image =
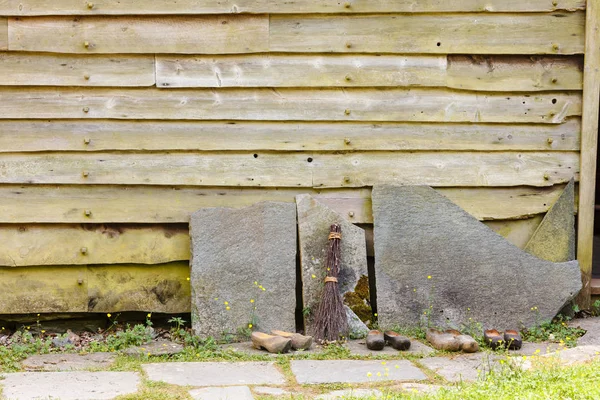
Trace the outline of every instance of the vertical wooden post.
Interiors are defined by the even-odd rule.
[[[578,236],[577,257],[581,267],[583,287],[576,301],[581,309],[590,308],[594,215],[595,186],[596,174],[596,159],[598,139],[598,115],[600,104],[600,5],[598,0],[587,0],[583,95],[583,104],[580,169],[580,183],[578,225]]]

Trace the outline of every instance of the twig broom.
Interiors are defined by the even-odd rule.
[[[342,336],[346,336],[348,329],[347,319],[342,297],[340,294],[338,284],[338,278],[340,270],[341,256],[340,242],[341,240],[341,227],[337,224],[332,224],[330,230],[328,248],[326,263],[326,275],[323,293],[321,301],[317,309],[314,320],[314,335],[317,340],[322,341],[336,341]]]

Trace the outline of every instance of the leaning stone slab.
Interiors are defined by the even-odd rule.
[[[340,225],[342,234],[341,245],[341,269],[338,283],[341,295],[354,291],[361,276],[368,276],[366,245],[365,234],[364,230],[347,221],[343,216],[337,213],[307,194],[295,196],[297,207],[300,257],[301,263],[304,307],[314,312],[320,302],[326,274],[326,263],[330,229],[331,225],[335,223]],[[309,332],[311,331],[312,315],[310,313],[304,322]]]
[[[172,355],[177,354],[183,351],[183,345],[171,341],[165,340],[157,340],[144,345],[132,347],[126,349],[122,352],[127,355],[141,357],[141,356],[150,355],[158,356],[163,355]]]
[[[29,373],[17,373],[3,374],[4,379],[0,381],[3,387],[3,398],[13,400],[52,399],[69,400],[97,400],[112,399],[118,396],[137,392],[140,379],[138,373],[128,372],[33,372]]]
[[[192,323],[195,334],[205,337],[210,336],[221,338],[229,334],[235,334],[251,322],[257,330],[268,332],[273,329],[295,331],[296,241],[296,209],[293,203],[263,202],[243,209],[215,208],[204,208],[192,214],[190,223],[192,253],[191,270],[192,304]]]
[[[213,387],[191,390],[189,393],[193,400],[255,400],[248,386],[233,386],[231,387]]]
[[[286,384],[283,376],[275,367],[273,363],[265,362],[239,362],[235,363],[221,362],[176,362],[174,363],[154,363],[141,365],[150,380],[161,381],[166,383],[184,386],[215,386],[238,385],[277,385]]]
[[[525,247],[524,250],[533,255],[544,260],[555,262],[561,262],[570,261],[575,259],[575,231],[574,180],[572,179],[566,187],[561,195],[545,216],[541,223],[538,227]]]
[[[323,394],[315,397],[315,400],[331,400],[352,399],[359,398],[378,399],[383,398],[383,394],[381,391],[374,389],[347,389],[345,390],[338,390]]]
[[[374,187],[372,196],[374,220],[374,243],[379,322],[382,327],[419,325],[425,315],[433,325],[457,327],[472,322],[480,322],[483,326],[502,330],[533,326],[541,320],[548,320],[554,317],[564,304],[573,298],[581,288],[581,277],[578,262],[554,263],[542,260],[520,250],[430,187],[420,186],[390,187],[392,186]]]
[[[427,378],[423,372],[406,360],[383,361],[337,360],[296,360],[291,362],[291,368],[299,384],[351,383],[362,383],[376,381],[401,381],[424,380]]]
[[[27,371],[45,371],[49,372],[64,371],[77,371],[86,370],[94,368],[106,368],[111,366],[115,360],[116,356],[114,353],[92,353],[84,355],[72,354],[55,354],[33,355],[22,361],[22,367]]]

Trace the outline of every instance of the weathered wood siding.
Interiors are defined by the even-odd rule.
[[[189,311],[189,238],[187,228],[190,213],[202,207],[241,207],[265,200],[292,202],[297,193],[311,193],[356,224],[372,225],[370,193],[374,184],[427,184],[435,187],[478,219],[522,247],[570,178],[579,178],[580,163],[584,41],[586,12],[584,0],[458,0],[349,0],[345,2],[302,0],[278,3],[266,0],[156,0],[150,1],[0,0],[0,247],[0,313],[149,311],[174,313]]]

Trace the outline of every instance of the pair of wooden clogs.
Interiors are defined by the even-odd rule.
[[[383,349],[385,346],[387,344],[393,348],[400,351],[407,350],[410,348],[411,343],[409,339],[395,332],[391,331],[387,331],[383,333],[377,330],[371,330],[367,335],[365,343],[366,343],[366,347],[370,350],[374,350],[378,351]]]
[[[479,351],[479,346],[473,337],[463,334],[457,330],[449,329],[445,331],[441,331],[431,328],[426,331],[426,338],[435,349],[447,351],[462,351],[466,353],[473,353]]]
[[[496,350],[497,348],[504,347],[510,350],[519,350],[522,346],[522,340],[521,336],[519,332],[515,330],[507,330],[503,333],[502,333],[495,329],[484,330],[484,341],[492,350]]]
[[[307,350],[311,347],[313,340],[312,336],[305,336],[298,333],[287,332],[283,331],[274,330],[269,334],[258,332],[253,332],[251,336],[252,346],[258,349],[263,349],[271,353],[288,353],[291,349],[298,350]]]

